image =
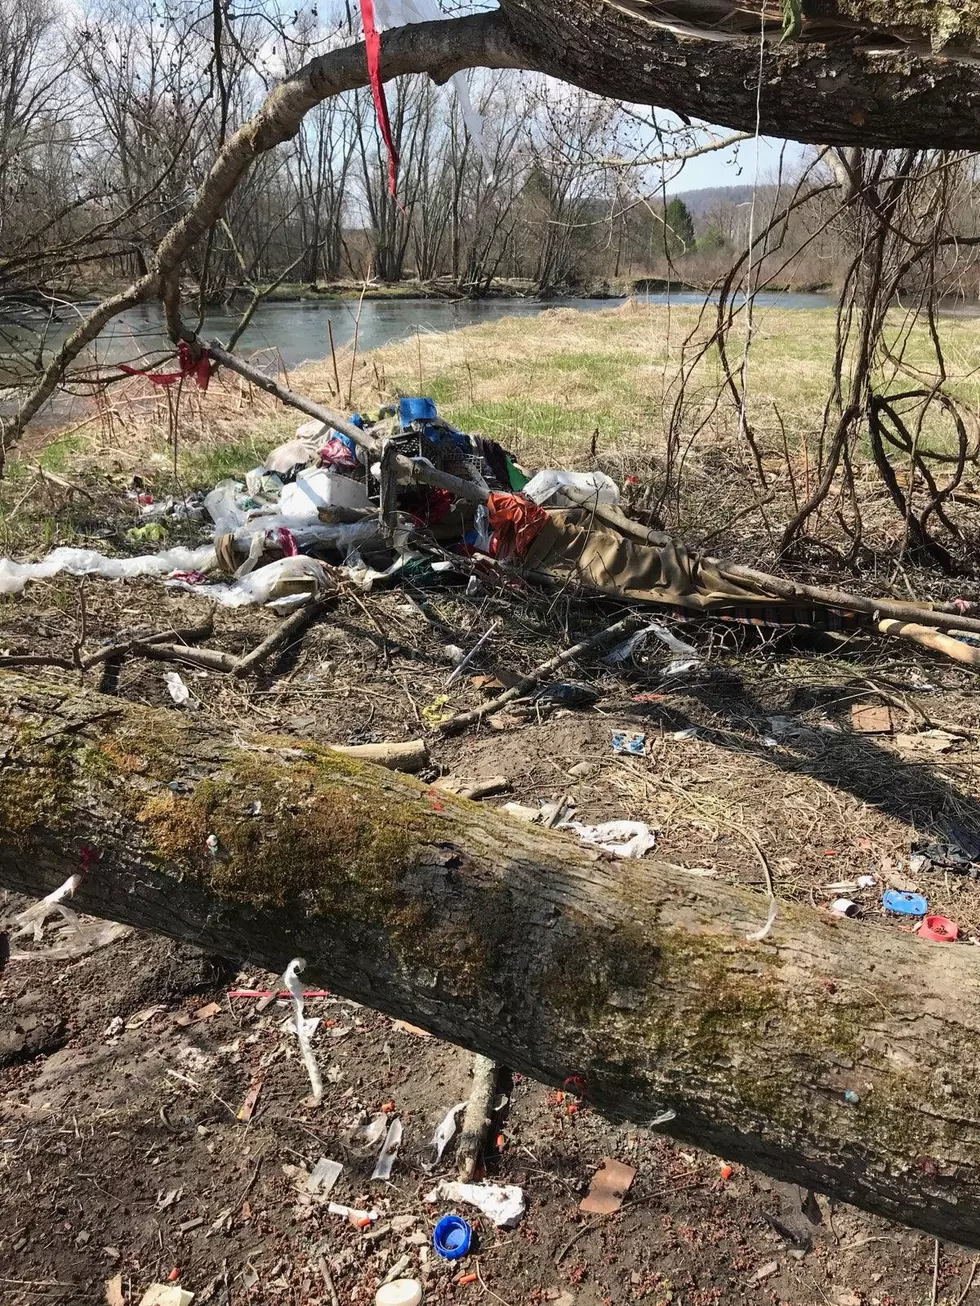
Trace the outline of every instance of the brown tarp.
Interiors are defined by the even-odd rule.
[[[548,520],[534,540],[523,561],[528,570],[546,572],[557,578],[567,578],[628,600],[654,602],[700,611],[718,611],[753,604],[781,607],[780,600],[764,592],[724,579],[713,562],[691,553],[682,545],[666,539],[663,545],[645,544],[623,535],[612,526],[596,520],[589,509],[549,510]]]

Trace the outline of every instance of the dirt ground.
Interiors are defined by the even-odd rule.
[[[314,1109],[285,1003],[227,996],[232,988],[281,988],[278,978],[199,956],[190,947],[134,932],[79,960],[45,960],[43,950],[71,942],[49,930],[32,957],[12,959],[0,979],[0,1304],[117,1305],[136,1306],[149,1284],[174,1278],[201,1306],[334,1306],[321,1261],[345,1306],[369,1306],[386,1275],[419,1275],[429,1303],[482,1301],[510,1306],[751,1302],[875,1306],[970,1302],[973,1254],[930,1239],[603,1116],[543,1086],[518,1078],[492,1133],[487,1179],[522,1187],[527,1209],[515,1230],[501,1231],[471,1209],[423,1200],[438,1179],[455,1175],[452,1145],[433,1173],[422,1168],[435,1126],[470,1091],[471,1055],[334,997],[309,1001],[326,1095]],[[178,665],[192,702],[176,707],[164,678],[175,666],[129,655],[87,673],[90,687],[223,726],[344,744],[429,738],[432,770],[423,778],[505,779],[507,789],[487,803],[565,804],[576,819],[646,821],[657,833],[658,859],[760,890],[760,926],[766,917],[765,888],[824,910],[841,896],[856,901],[855,931],[911,929],[878,905],[886,887],[921,890],[933,911],[957,921],[964,947],[980,937],[980,887],[967,873],[910,858],[918,841],[968,840],[980,827],[977,743],[980,713],[972,672],[876,637],[778,633],[710,623],[666,625],[696,649],[696,668],[671,676],[672,653],[652,636],[619,666],[583,658],[561,674],[595,692],[596,702],[575,710],[535,706],[500,714],[454,739],[432,733],[433,718],[479,704],[520,674],[624,615],[615,603],[467,585],[465,574],[346,594],[251,677],[243,679]],[[150,581],[109,582],[60,576],[0,601],[0,655],[86,653],[122,636],[199,626],[209,610],[204,598]],[[54,522],[19,519],[5,549],[22,555],[65,542],[125,553],[134,510],[117,482]],[[274,630],[280,619],[266,610],[217,608],[207,646],[241,655]],[[635,1166],[637,1175],[618,1214],[584,1217],[577,1208],[604,1156]],[[354,1130],[386,1109],[406,1131],[390,1183],[370,1181],[375,1151],[356,1147]],[[458,1266],[438,1259],[430,1247],[434,1222],[450,1209],[473,1220],[476,1250]],[[345,1166],[329,1199],[380,1215],[369,1227],[356,1227],[308,1194],[306,1175],[324,1156]],[[953,598],[953,583],[906,575],[902,584],[929,598]],[[457,656],[494,626],[478,657],[448,686]],[[641,756],[615,753],[613,731],[643,735]],[[28,673],[76,686],[78,672],[34,666]],[[0,925],[27,904],[0,894]],[[262,1085],[250,1119],[238,1118],[254,1085]]]
[[[934,1241],[678,1145],[651,1132],[612,1122],[543,1086],[518,1079],[495,1132],[486,1178],[523,1187],[527,1209],[516,1229],[502,1232],[471,1209],[423,1200],[438,1177],[453,1177],[452,1146],[433,1174],[421,1168],[435,1126],[469,1091],[471,1056],[337,998],[310,1000],[326,1097],[314,1110],[284,1003],[227,997],[229,988],[280,988],[277,978],[202,958],[187,946],[134,933],[78,961],[12,960],[0,984],[0,1302],[102,1305],[117,1274],[127,1304],[172,1275],[202,1303],[330,1304],[321,1257],[343,1303],[370,1303],[379,1282],[396,1271],[423,1278],[427,1301],[596,1306],[625,1301],[695,1305],[735,1301],[883,1306],[958,1301],[971,1284],[972,1254],[943,1245],[933,1298]],[[980,891],[969,876],[908,862],[914,841],[980,825],[976,742],[980,713],[967,671],[907,654],[902,646],[855,638],[831,651],[752,632],[672,625],[698,648],[701,667],[682,677],[665,675],[671,655],[653,638],[621,668],[585,660],[568,674],[600,694],[585,710],[531,710],[431,746],[433,774],[508,779],[510,792],[487,801],[534,805],[566,799],[580,818],[644,820],[659,831],[656,857],[762,889],[768,869],[777,894],[825,906],[844,895],[861,904],[854,930],[907,929],[877,906],[888,883],[914,884],[973,941],[980,928]],[[425,734],[425,708],[446,712],[481,702],[480,676],[510,677],[620,614],[564,599],[406,586],[345,598],[249,682],[183,667],[193,706],[178,710],[164,685],[169,665],[130,658],[90,676],[93,687],[218,722],[341,743],[406,739]],[[4,650],[68,652],[83,632],[87,649],[123,632],[195,625],[207,609],[200,598],[149,582],[85,583],[85,630],[81,631],[81,581],[56,578],[2,604]],[[406,1138],[389,1183],[370,1181],[373,1157],[351,1143],[356,1126],[385,1109],[402,1120]],[[636,1166],[637,1175],[619,1214],[583,1218],[577,1206],[605,1156]],[[241,653],[270,631],[278,619],[264,611],[218,610],[211,646]],[[330,1200],[380,1213],[377,1223],[358,1229],[306,1193],[306,1174],[322,1156],[345,1165]],[[473,1219],[477,1251],[456,1266],[430,1250],[435,1219],[452,1209]],[[500,625],[468,672],[447,690],[454,644],[466,649],[497,619]],[[853,706],[890,706],[880,735],[855,730]],[[614,729],[645,734],[644,756],[614,754]],[[237,1117],[254,1084],[262,1085],[251,1119]],[[873,888],[836,889],[871,874]],[[3,919],[26,904],[0,900]],[[75,672],[36,672],[75,684]]]

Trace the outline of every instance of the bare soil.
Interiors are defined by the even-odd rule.
[[[324,1018],[314,1039],[327,1087],[323,1105],[313,1110],[286,1004],[227,997],[229,987],[280,988],[277,978],[200,956],[189,947],[135,933],[78,961],[12,960],[0,985],[0,1302],[102,1304],[117,1273],[128,1303],[174,1273],[199,1303],[330,1303],[318,1258],[326,1263],[342,1303],[368,1303],[394,1266],[425,1281],[426,1301],[595,1306],[630,1301],[695,1305],[734,1301],[911,1306],[933,1298],[934,1243],[927,1238],[690,1150],[528,1081],[516,1081],[485,1161],[488,1180],[523,1186],[528,1209],[516,1230],[504,1233],[473,1211],[422,1200],[439,1176],[453,1176],[452,1147],[434,1175],[422,1170],[425,1147],[448,1108],[469,1094],[470,1055],[338,999],[311,999],[307,1013]],[[959,922],[967,947],[980,931],[980,891],[967,875],[907,867],[913,841],[943,832],[951,819],[980,832],[976,743],[980,711],[968,672],[858,635],[829,651],[813,641],[708,626],[674,627],[700,649],[702,668],[676,680],[664,674],[671,656],[654,639],[623,668],[585,661],[569,674],[600,692],[588,710],[520,712],[451,740],[430,734],[433,774],[509,779],[512,798],[530,806],[567,799],[579,820],[635,819],[659,829],[659,858],[762,889],[769,871],[777,896],[826,905],[844,895],[860,903],[854,930],[909,928],[880,911],[880,893],[897,877],[927,893],[932,909]],[[347,597],[248,682],[181,667],[197,713],[220,724],[343,743],[409,739],[428,733],[424,712],[475,706],[487,692],[473,677],[512,677],[622,614],[614,608],[530,595],[409,586]],[[82,632],[80,581],[56,578],[0,605],[5,650],[68,653],[83,633],[87,650],[122,633],[197,625],[206,609],[201,599],[148,582],[87,582]],[[404,1122],[405,1142],[390,1184],[370,1182],[373,1161],[350,1144],[355,1124],[386,1106]],[[131,658],[91,676],[94,687],[174,711],[161,664]],[[636,1166],[637,1175],[619,1214],[583,1218],[577,1206],[604,1156]],[[305,1175],[322,1156],[344,1163],[332,1200],[381,1213],[374,1226],[360,1230],[304,1195]],[[218,609],[211,646],[241,653],[266,636],[279,619],[265,611]],[[431,1252],[431,1228],[449,1208],[473,1219],[477,1251],[457,1266]],[[934,1301],[956,1302],[968,1287],[972,1254],[942,1246]],[[452,644],[468,649],[495,619],[502,624],[468,672],[447,690]],[[853,705],[891,705],[891,732],[874,736],[854,730]],[[646,755],[630,758],[612,752],[613,729],[645,733]],[[236,1116],[256,1080],[262,1088],[250,1121]],[[836,890],[868,873],[874,888]],[[76,673],[38,670],[71,686]],[[0,903],[4,918],[26,904]],[[194,1020],[213,1001],[219,1012]]]

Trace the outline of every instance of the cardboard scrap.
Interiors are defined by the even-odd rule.
[[[893,729],[893,723],[891,709],[888,705],[864,704],[854,703],[851,708],[851,722],[854,732],[869,734],[890,734]]]
[[[237,1119],[241,1122],[246,1122],[250,1120],[254,1112],[257,1101],[261,1091],[263,1082],[262,1077],[253,1081],[241,1107],[237,1114]]]
[[[611,1214],[621,1209],[623,1198],[630,1187],[636,1175],[636,1169],[606,1156],[600,1168],[593,1177],[588,1193],[578,1207],[582,1212],[594,1214]]]
[[[122,1275],[118,1274],[105,1282],[106,1306],[125,1306],[125,1299],[122,1288]]]

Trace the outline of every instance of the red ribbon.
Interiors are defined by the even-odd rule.
[[[392,197],[396,197],[399,156],[393,139],[389,114],[381,73],[381,40],[376,25],[373,0],[360,0],[366,47],[368,71],[377,118],[388,156],[389,191]]]
[[[185,377],[193,377],[198,388],[206,392],[211,376],[211,360],[207,350],[203,351],[196,361],[190,343],[182,340],[178,346],[179,371],[168,373],[148,373],[122,363],[118,364],[119,369],[128,375],[145,378],[157,386],[166,387]]]

